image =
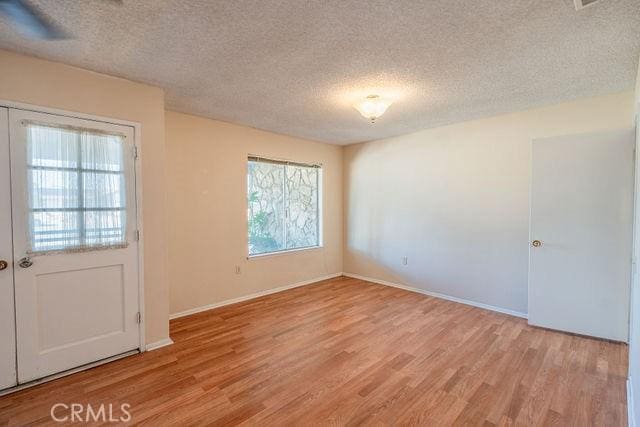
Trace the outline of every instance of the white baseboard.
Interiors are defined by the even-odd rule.
[[[163,347],[171,345],[175,342],[170,338],[166,338],[152,343],[147,344],[145,347],[145,351],[151,351],[156,350]]]
[[[627,398],[628,420],[628,427],[636,427],[635,418],[634,398],[633,389],[633,384],[630,376],[627,380]]]
[[[344,272],[344,276],[358,279],[401,289],[426,295],[433,297],[468,305],[505,314],[527,319],[527,314],[520,312],[508,309],[477,302],[430,291],[414,287],[399,284],[391,282],[350,273]]]
[[[175,313],[170,315],[170,319],[175,319],[224,306],[241,302],[291,289],[315,283],[320,281],[342,276],[342,272],[337,273],[304,281],[292,284],[270,289],[239,297],[210,304]]]
[[[477,302],[425,290],[413,287],[355,274],[351,273],[341,272],[296,283],[266,290],[244,296],[202,306],[171,314],[169,319],[175,319],[229,305],[249,300],[263,296],[307,285],[321,281],[342,276],[350,277],[362,280],[398,288],[438,298],[460,303],[501,313],[523,318],[527,318],[527,314],[520,312]],[[156,345],[152,342],[147,348],[152,345]]]

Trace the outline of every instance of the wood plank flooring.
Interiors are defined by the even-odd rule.
[[[626,395],[627,345],[529,327],[525,320],[389,287],[342,277],[171,321],[172,346],[131,357],[0,398],[0,425],[51,424],[50,409],[53,403],[113,404],[115,419],[122,415],[119,404],[130,403],[131,423],[146,425],[407,425],[527,425],[626,426]]]

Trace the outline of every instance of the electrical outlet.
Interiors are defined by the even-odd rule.
[[[402,257],[402,264],[405,266],[409,265],[408,264],[408,258],[409,257],[406,256]]]
[[[235,273],[237,274],[241,274],[241,268],[240,266],[236,266],[235,269]]]

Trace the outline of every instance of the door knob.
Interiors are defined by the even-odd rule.
[[[532,246],[535,247],[540,247],[542,244],[542,242],[538,240],[533,240],[532,242]]]
[[[8,266],[8,265],[7,261],[3,260],[0,260],[0,270],[3,270],[7,268]]]
[[[23,268],[28,268],[33,265],[33,261],[29,257],[25,257],[21,259],[20,259],[18,263],[19,266]]]

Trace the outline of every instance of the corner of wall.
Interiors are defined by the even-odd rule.
[[[347,252],[347,216],[348,212],[347,210],[348,194],[346,185],[348,181],[346,176],[347,168],[347,160],[346,158],[348,145],[343,145],[341,148],[341,181],[342,203],[342,239],[341,262],[341,271],[346,271],[345,266],[345,261]]]

